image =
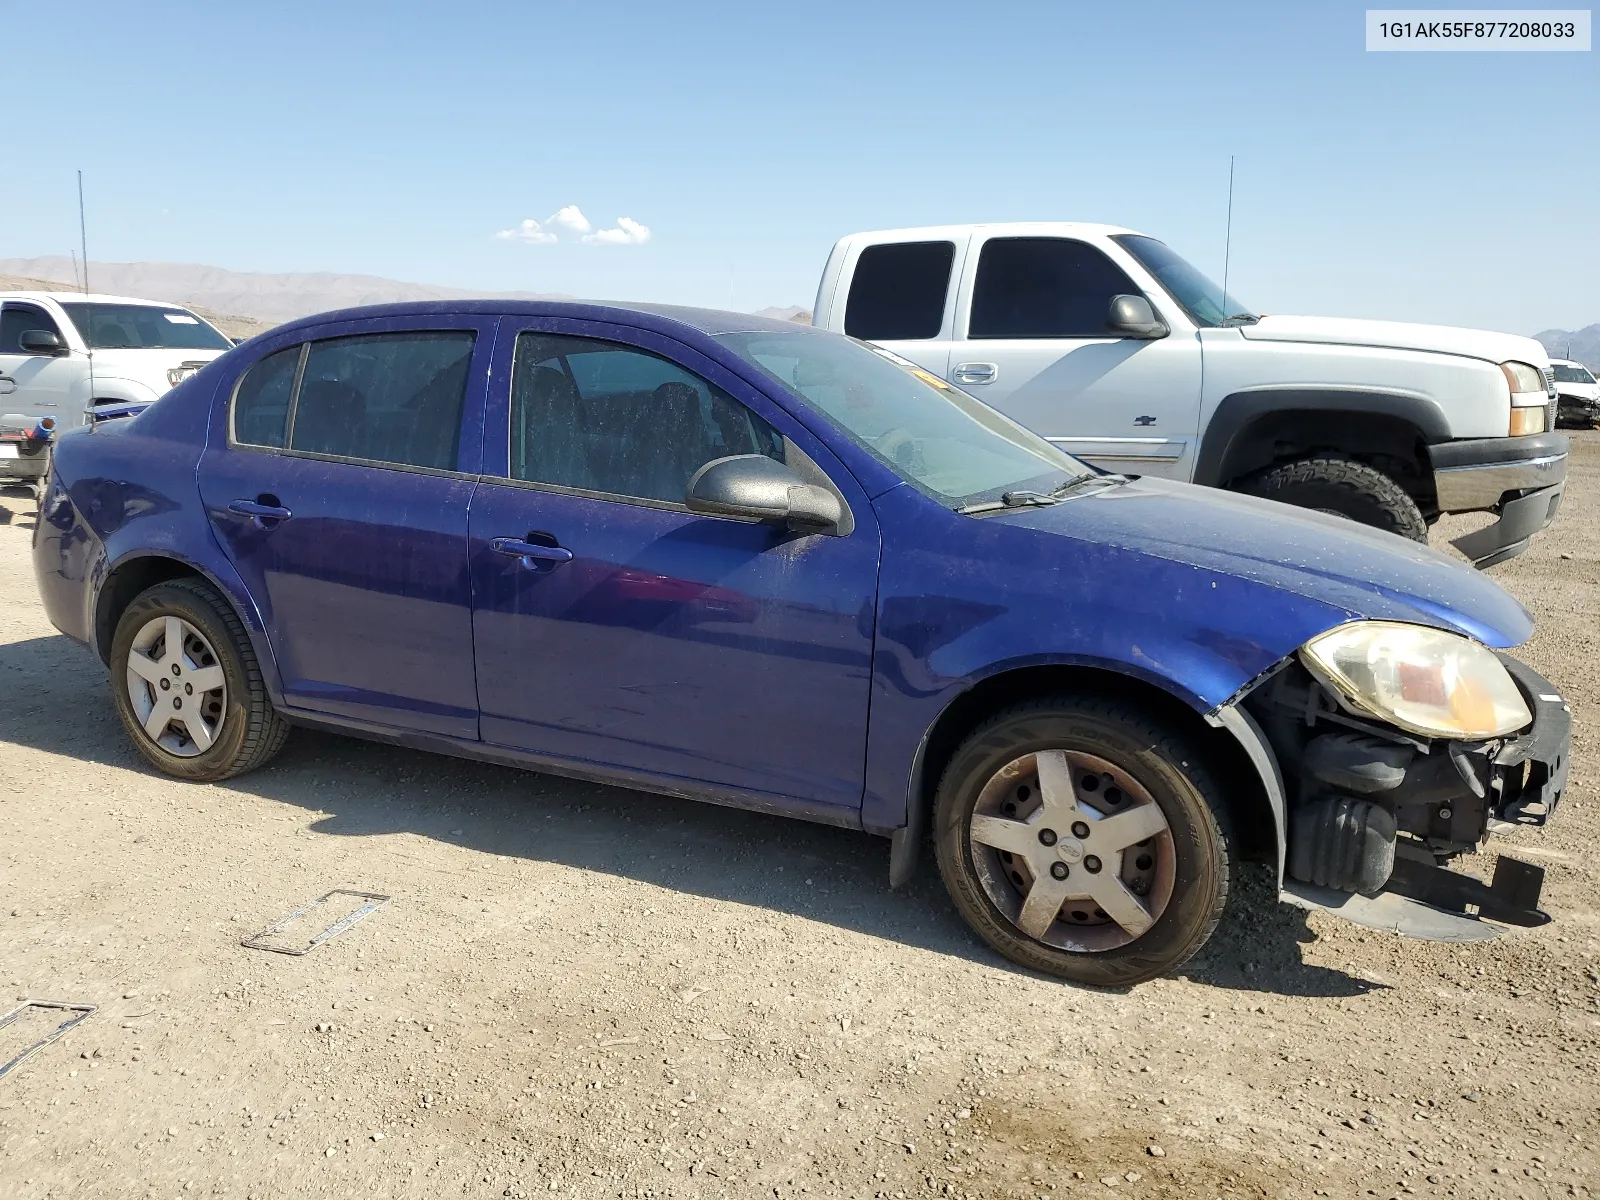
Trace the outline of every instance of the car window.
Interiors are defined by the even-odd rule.
[[[60,305],[90,347],[96,349],[173,349],[226,350],[232,345],[221,333],[187,310],[157,305],[64,301]]]
[[[755,453],[784,461],[783,439],[769,424],[722,390],[664,358],[639,349],[604,340],[526,332],[517,338],[510,409],[510,471],[513,479],[682,505],[690,476],[705,463],[725,456]]]
[[[1555,365],[1553,369],[1555,381],[1560,382],[1586,384],[1596,382],[1587,370],[1581,366]]]
[[[475,337],[472,331],[415,331],[339,338],[310,343],[288,423],[290,449],[384,463],[443,469],[455,469],[467,378]]]
[[[42,310],[31,305],[7,303],[0,312],[0,354],[33,354],[37,352],[23,349],[19,341],[23,333],[33,330],[40,330],[60,336],[60,331],[55,321]]]
[[[232,434],[235,441],[251,445],[280,448],[284,446],[294,382],[303,347],[298,345],[268,355],[252,366],[241,380],[235,392],[232,414]]]
[[[1109,336],[1107,321],[1111,299],[1118,294],[1142,295],[1131,279],[1100,250],[1084,242],[1064,238],[1026,237],[1018,238],[992,238],[985,243],[980,254],[969,321],[969,338],[1035,338]]]
[[[941,331],[955,248],[949,240],[869,246],[860,253],[854,270],[845,313],[845,331],[851,336],[871,341],[932,339]]]

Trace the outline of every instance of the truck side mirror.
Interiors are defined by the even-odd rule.
[[[1169,335],[1171,329],[1157,315],[1147,298],[1141,295],[1115,295],[1110,302],[1107,324],[1109,331],[1119,336],[1144,340],[1155,340]]]
[[[785,465],[763,455],[747,454],[715,459],[699,468],[689,481],[684,502],[691,512],[747,518],[765,522],[784,522],[793,530],[816,533],[835,532],[844,515],[839,499],[825,488],[805,482]]]
[[[41,329],[30,329],[22,332],[19,339],[19,346],[24,353],[52,356],[59,356],[67,353],[67,348],[57,333]]]

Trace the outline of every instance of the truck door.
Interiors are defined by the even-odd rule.
[[[77,387],[86,377],[86,360],[82,354],[41,352],[21,346],[23,334],[36,330],[56,334],[64,348],[68,344],[65,332],[43,308],[26,302],[6,301],[0,308],[0,413],[17,413],[32,417],[54,416],[62,430],[80,423],[83,397]]]
[[[874,244],[860,248],[853,264],[845,263],[849,289],[844,301],[844,333],[879,345],[943,378],[948,368],[951,345],[953,281],[959,271],[968,237],[964,235],[923,241]],[[829,327],[839,329],[836,317]]]
[[[1107,469],[1186,480],[1191,476],[1197,445],[1202,355],[1197,333],[1163,296],[1140,287],[1104,251],[1087,241],[1063,237],[978,235],[972,239],[954,314],[955,331],[946,378],[1068,451]],[[1170,335],[1153,341],[1121,337],[1106,330],[1110,300],[1118,294],[1144,295],[1172,329]]]

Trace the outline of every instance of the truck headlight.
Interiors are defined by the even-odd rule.
[[[1519,393],[1536,393],[1542,397],[1547,397],[1547,389],[1546,382],[1541,372],[1535,367],[1525,363],[1511,361],[1500,364],[1500,368],[1507,380],[1514,397]]]
[[[1423,736],[1473,740],[1508,735],[1529,725],[1533,718],[1526,702],[1504,665],[1488,648],[1468,638],[1428,627],[1373,620],[1348,623],[1315,637],[1301,648],[1301,658],[1310,671],[1351,709]]]

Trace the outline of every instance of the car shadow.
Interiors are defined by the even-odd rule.
[[[407,832],[481,851],[611,874],[686,893],[781,911],[1002,969],[1020,970],[981,944],[947,901],[929,850],[914,881],[897,892],[887,887],[888,842],[864,833],[431,754],[301,728],[270,766],[219,786],[319,814],[309,828],[328,836],[355,837]],[[105,668],[94,655],[61,635],[0,644],[0,675],[12,696],[31,696],[30,703],[0,706],[0,739],[83,760],[149,771],[126,741],[108,695]],[[1204,985],[1310,996],[1362,995],[1372,986],[1345,973],[1300,962],[1299,946],[1311,938],[1302,913],[1275,904],[1269,889],[1245,881],[1243,903],[1234,903],[1218,934],[1183,974]]]

